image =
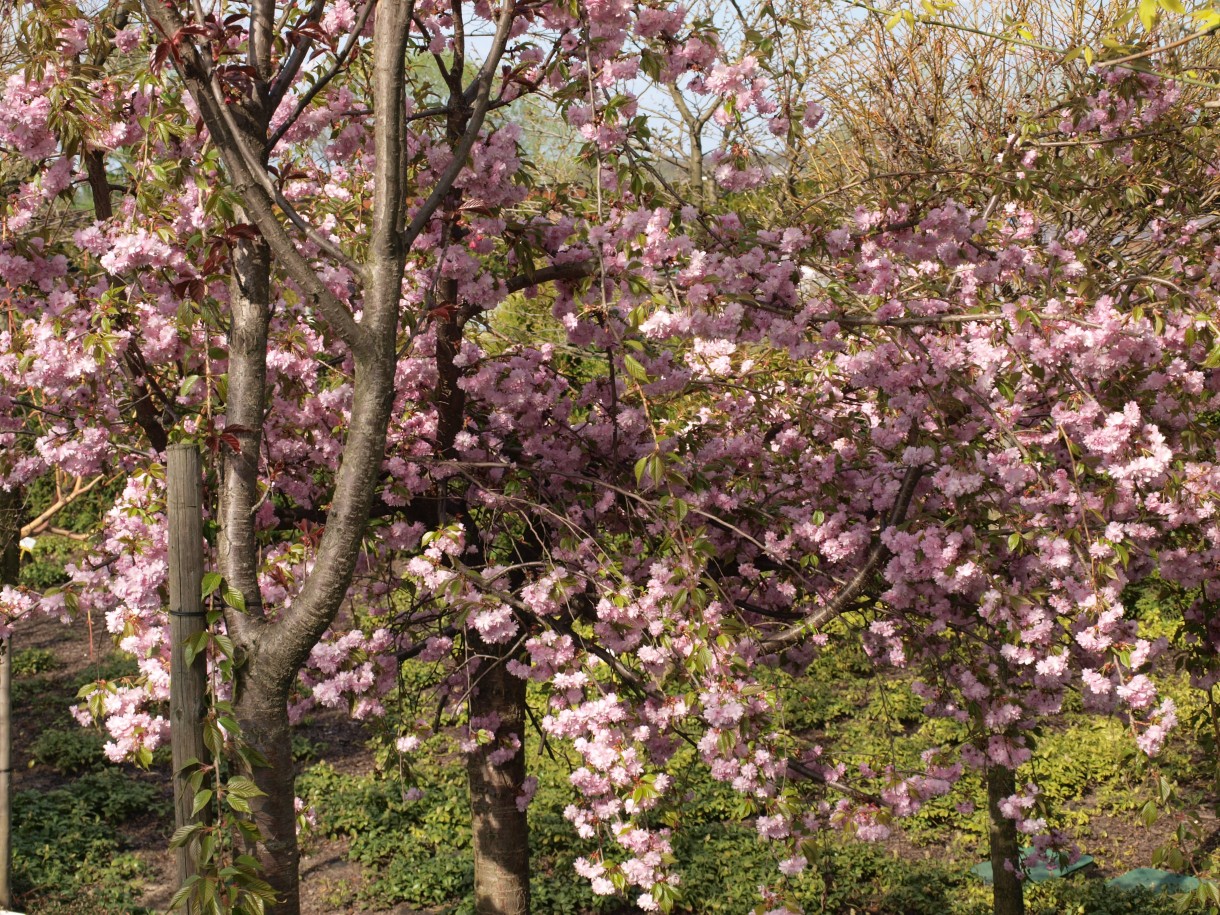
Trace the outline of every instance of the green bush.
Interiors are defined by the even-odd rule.
[[[21,564],[19,581],[21,585],[41,591],[64,583],[69,579],[64,566],[80,552],[80,546],[71,539],[52,535],[45,535],[37,538],[37,543],[32,552]]]
[[[37,763],[48,766],[65,775],[72,775],[87,771],[96,771],[108,764],[101,750],[106,740],[96,729],[77,726],[66,730],[59,729],[44,731],[36,737],[30,748],[30,756]]]
[[[30,677],[50,671],[57,667],[58,663],[53,652],[47,649],[24,649],[14,653],[12,664],[12,677],[17,678]]]
[[[46,792],[23,791],[14,795],[14,885],[18,898],[37,894],[38,912],[68,913],[134,913],[144,911],[138,908],[140,866],[134,857],[125,853],[116,827],[147,812],[164,813],[167,808],[154,787],[135,780],[114,769],[87,775],[66,787]]]

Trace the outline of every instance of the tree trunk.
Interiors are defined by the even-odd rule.
[[[261,756],[261,764],[243,766],[243,771],[265,795],[250,799],[253,820],[262,837],[251,851],[263,867],[262,876],[276,891],[277,903],[266,908],[267,915],[300,915],[299,848],[296,835],[295,772],[292,754],[292,734],[287,712],[287,695],[276,687],[251,681],[249,676],[241,681],[234,703],[235,716],[240,724],[243,743]]]
[[[0,908],[11,909],[13,903],[11,871],[12,867],[11,746],[11,665],[12,643],[11,636],[6,636],[0,642]]]
[[[271,252],[263,238],[241,239],[234,246],[231,263],[228,385],[225,406],[225,431],[233,435],[238,446],[222,448],[222,487],[219,508],[218,565],[226,584],[243,594],[246,615],[254,620],[262,617],[262,602],[258,581],[259,551],[256,537],[254,508],[259,500],[259,466],[266,401],[266,373],[271,294],[270,287]]]
[[[0,643],[0,908],[8,909],[12,908],[11,851],[11,766],[11,667],[12,637],[5,637]],[[20,539],[23,499],[19,490],[0,490],[0,586],[18,584],[20,554]]]
[[[704,159],[702,147],[701,126],[692,126],[690,130],[690,147],[688,165],[688,178],[693,201],[697,207],[702,207],[705,201]]]
[[[471,719],[498,716],[497,737],[518,736],[522,745],[511,758],[497,765],[490,762],[489,755],[499,744],[479,749],[469,755],[467,765],[470,790],[475,870],[475,910],[478,915],[528,915],[530,908],[530,864],[527,815],[516,805],[526,776],[525,753],[525,721],[526,683],[507,669],[507,647],[482,645],[472,636],[472,650],[484,659],[475,674],[477,684],[471,694],[469,708]]]
[[[993,872],[993,915],[1024,915],[1023,882],[1018,878],[1021,859],[1016,822],[1001,813],[1000,805],[1003,800],[1016,793],[1014,770],[992,765],[986,771],[990,825],[990,853]]]

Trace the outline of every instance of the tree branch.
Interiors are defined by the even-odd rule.
[[[924,464],[907,469],[893,507],[878,532],[874,545],[863,564],[852,578],[829,603],[807,616],[803,620],[760,642],[760,646],[765,653],[771,653],[791,647],[802,641],[814,631],[848,610],[865,591],[880,567],[891,555],[883,540],[883,535],[887,530],[904,522],[916,488],[925,471]]]
[[[336,57],[334,64],[316,81],[299,101],[291,114],[272,134],[267,143],[267,152],[270,153],[312,101],[334,78],[341,70],[357,43],[370,15],[376,4],[373,0],[369,0],[362,7],[358,18],[344,46]],[[277,78],[271,89],[272,111],[276,109],[286,94],[295,76],[295,72],[290,76],[287,62],[284,69]]]
[[[305,257],[300,253],[275,214],[275,201],[257,175],[260,171],[265,182],[269,180],[261,165],[253,172],[248,164],[252,156],[223,99],[217,100],[211,68],[192,40],[183,40],[179,44],[181,59],[174,62],[181,76],[187,83],[213,140],[216,144],[251,217],[270,246],[274,255],[320,313],[334,332],[357,353],[368,349],[368,336],[345,304],[326,287]],[[172,40],[184,25],[175,8],[155,0],[144,0],[145,12],[166,40]]]

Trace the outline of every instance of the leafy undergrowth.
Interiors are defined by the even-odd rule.
[[[104,915],[139,912],[139,880],[144,870],[137,857],[125,851],[119,827],[160,807],[158,790],[112,769],[82,776],[64,787],[45,792],[18,791],[14,798],[14,873],[17,898],[30,897],[27,911],[60,915]]]
[[[16,772],[13,800],[13,878],[17,907],[31,915],[138,915],[147,911],[139,903],[146,868],[136,853],[132,837],[171,815],[163,787],[156,776],[108,763],[102,753],[103,738],[96,730],[81,728],[67,712],[78,687],[95,677],[129,673],[134,667],[130,659],[111,655],[67,669],[65,659],[49,648],[37,647],[15,651],[13,662]],[[57,644],[63,633],[49,629],[59,623],[43,623]]]
[[[402,775],[384,746],[374,748],[386,771],[348,775],[321,761],[304,773],[297,791],[316,811],[315,835],[348,841],[349,859],[361,865],[363,881],[332,890],[331,906],[375,909],[400,904],[455,915],[471,914],[473,869],[464,772],[458,760],[442,755],[438,745],[426,745]],[[1107,888],[1103,879],[1150,862],[1151,850],[1167,838],[1168,826],[1141,827],[1136,816],[1151,797],[1150,786],[1158,772],[1188,783],[1198,764],[1183,738],[1153,768],[1139,758],[1121,722],[1069,711],[1037,736],[1036,759],[1020,776],[1036,779],[1052,803],[1056,825],[1067,830],[1099,864],[1084,876],[1027,887],[1027,910],[1033,915],[1165,915],[1177,911],[1173,897]],[[829,839],[803,876],[788,884],[807,911],[867,915],[981,915],[990,911],[990,890],[968,872],[986,853],[985,795],[979,777],[967,775],[949,796],[935,800],[902,825],[901,833],[884,845]],[[776,881],[776,851],[743,822],[736,794],[709,778],[688,750],[673,769],[684,774],[673,793],[681,798],[674,849],[683,883],[676,911],[689,915],[746,915],[756,910],[759,886]],[[796,699],[789,727],[837,733],[841,753],[853,763],[912,765],[923,747],[960,740],[965,732],[952,723],[923,719],[920,701],[900,678],[878,678],[867,661],[847,654],[823,659]],[[596,849],[578,837],[561,813],[571,799],[567,776],[576,763],[552,746],[547,753],[531,738],[529,767],[541,782],[529,812],[534,911],[539,915],[612,915],[633,911],[623,900],[595,896],[573,870],[573,860]],[[1182,684],[1171,680],[1170,688],[1185,706],[1192,700]],[[1107,831],[1092,828],[1104,820]]]
[[[471,841],[461,774],[457,766],[438,771],[423,799],[406,800],[400,782],[372,775],[344,775],[319,762],[302,779],[300,792],[316,806],[318,834],[350,840],[350,858],[361,863],[365,875],[359,889],[337,890],[329,902],[337,908],[351,906],[374,909],[401,903],[434,911],[463,915],[473,913]],[[915,861],[900,857],[883,846],[832,842],[795,888],[807,912],[854,913],[873,915],[984,915],[990,911],[989,890],[967,873],[970,860]],[[708,796],[686,808],[687,819],[675,842],[675,854],[681,863],[682,897],[675,911],[692,915],[745,915],[755,910],[759,885],[775,880],[774,851],[759,841],[753,829],[715,819],[723,813],[717,786],[708,785]],[[565,801],[561,774],[554,765],[540,768],[541,786],[530,811],[533,910],[538,915],[618,915],[632,910],[620,900],[595,897],[571,868],[575,857],[593,850],[576,836],[561,814]],[[1109,890],[1101,880],[1078,879],[1031,886],[1027,893],[1029,915],[1169,915],[1176,910],[1171,897]]]
[[[78,685],[99,676],[119,675],[132,663],[117,656],[67,668],[60,648],[20,650],[14,658],[19,750],[14,859],[19,908],[31,915],[127,915],[155,911],[140,906],[150,850],[163,856],[170,819],[163,765],[152,776],[104,762],[99,734],[76,725],[65,712]],[[431,743],[403,770],[383,739],[361,750],[357,731],[355,746],[360,752],[345,759],[331,746],[300,737],[293,749],[305,771],[297,790],[316,812],[315,836],[344,851],[362,878],[325,885],[313,911],[373,911],[399,905],[436,914],[471,915],[471,845],[465,776],[459,761]],[[1157,773],[1187,785],[1201,768],[1195,737],[1183,728],[1154,768],[1136,754],[1120,722],[1069,711],[1039,734],[1036,760],[1021,776],[1037,780],[1056,811],[1057,819],[1099,863],[1091,875],[1027,887],[1030,915],[1168,915],[1176,910],[1172,897],[1109,890],[1101,878],[1150,862],[1151,850],[1167,838],[1168,825],[1137,826]],[[830,840],[792,889],[807,911],[864,915],[985,915],[990,891],[967,872],[984,855],[986,826],[980,781],[967,775],[950,796],[930,802],[885,845]],[[791,704],[790,727],[838,734],[839,752],[853,764],[914,763],[922,747],[961,739],[956,724],[924,720],[919,701],[900,678],[878,677],[865,659],[842,652],[822,659]],[[758,887],[776,879],[776,848],[759,840],[731,790],[710,780],[688,750],[675,769],[683,773],[674,789],[681,826],[674,836],[683,892],[676,910],[683,915],[747,915],[758,903]],[[594,849],[578,838],[561,813],[571,797],[567,777],[575,761],[530,739],[530,768],[541,780],[530,814],[534,909],[538,915],[621,915],[632,910],[621,900],[596,897],[572,869],[574,859]],[[1179,681],[1169,678],[1168,687],[1188,713],[1192,697]]]

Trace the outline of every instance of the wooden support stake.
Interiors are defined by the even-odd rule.
[[[13,904],[11,875],[12,853],[11,762],[11,664],[12,640],[10,636],[0,641],[0,909],[11,909]]]
[[[11,869],[12,860],[11,749],[11,685],[12,639],[9,635],[0,642],[0,910],[13,908]],[[7,490],[0,489],[0,587],[7,585],[17,586],[19,580],[21,520],[24,500],[21,492],[17,489]]]
[[[200,456],[195,445],[172,445],[167,450],[167,494],[171,652],[170,711],[176,829],[200,820],[192,814],[194,794],[187,782],[190,772],[182,773],[183,766],[192,759],[201,761],[205,759],[203,724],[207,709],[207,685],[205,653],[200,651],[189,666],[186,659],[186,647],[189,641],[205,630],[207,622],[201,593],[204,567],[202,518],[202,486]],[[198,871],[197,861],[198,843],[193,841],[177,850],[179,886]],[[188,905],[187,914],[194,915],[192,907]]]

